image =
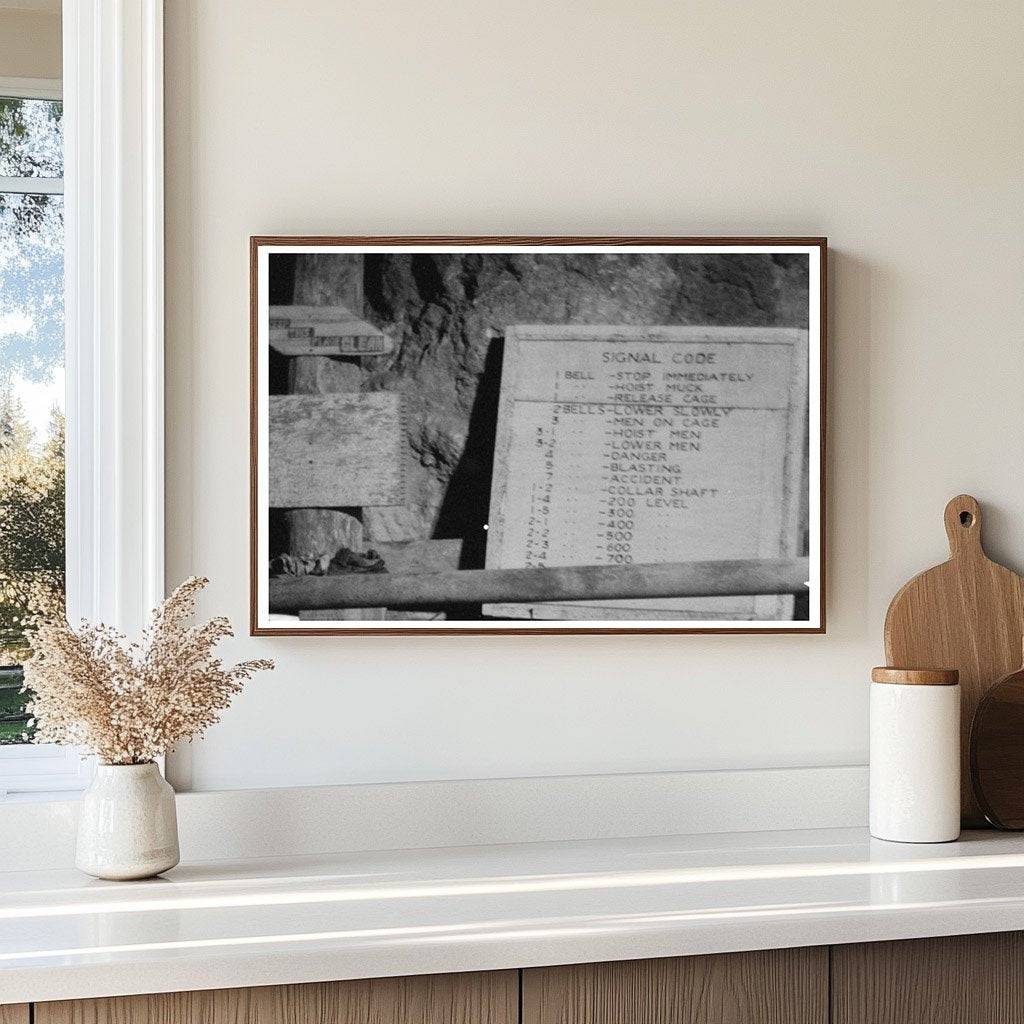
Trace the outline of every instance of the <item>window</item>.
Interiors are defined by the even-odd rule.
[[[30,652],[24,628],[27,617],[40,611],[63,609],[65,583],[64,334],[64,275],[63,109],[52,83],[9,89],[0,81],[0,790],[77,787],[81,776],[74,753],[49,746],[27,747],[33,727],[26,711],[20,664]]]
[[[10,383],[9,421],[35,425],[30,437],[23,425],[25,466],[49,456],[42,483],[30,490],[31,514],[23,517],[30,527],[0,558],[0,592],[5,584],[4,556],[40,586],[65,595],[69,618],[89,618],[137,635],[148,612],[163,595],[163,299],[162,0],[117,4],[62,0],[63,83],[0,79],[0,99],[9,115],[0,143],[0,369]],[[8,655],[0,675],[0,721],[8,742],[0,744],[0,799],[26,799],[83,787],[92,768],[75,751],[21,742],[28,726],[17,684],[17,655]],[[66,464],[63,476],[57,470],[60,419],[50,440],[51,400],[66,392]],[[17,649],[18,629],[14,621],[0,640],[1,651]],[[65,532],[59,530],[66,492]],[[0,380],[0,413],[6,392]]]

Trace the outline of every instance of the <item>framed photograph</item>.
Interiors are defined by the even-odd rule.
[[[825,240],[820,238],[254,237],[251,241],[251,629],[253,634],[824,632]]]

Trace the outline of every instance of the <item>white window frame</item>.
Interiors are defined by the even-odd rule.
[[[17,80],[25,88],[51,89],[50,94],[32,93],[40,98],[63,98],[65,145],[65,326],[67,510],[66,529],[68,618],[105,622],[135,636],[164,594],[163,145],[163,0],[63,0],[63,83],[27,80]],[[0,747],[0,795],[53,794],[84,788],[93,767],[75,752],[54,746]]]
[[[26,99],[61,100],[63,95],[61,79],[54,79],[19,77],[0,77],[0,96]]]

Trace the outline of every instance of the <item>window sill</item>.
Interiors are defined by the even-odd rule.
[[[94,758],[83,755],[76,749],[47,744],[18,744],[0,746],[0,803],[15,801],[67,800],[88,786],[93,774]]]

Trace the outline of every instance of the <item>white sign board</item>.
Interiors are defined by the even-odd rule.
[[[804,330],[769,328],[560,326],[513,326],[505,337],[486,562],[488,568],[681,562],[694,560],[789,557],[800,553],[799,516],[807,403],[808,336]],[[778,620],[792,618],[793,596],[740,596],[485,606],[485,614],[501,617],[592,619]]]

